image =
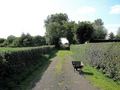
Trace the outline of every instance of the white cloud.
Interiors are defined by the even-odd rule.
[[[109,29],[108,32],[109,35],[112,31],[113,32],[115,36],[117,33],[117,29]]]
[[[120,24],[108,24],[104,25],[105,27],[106,29],[107,27],[108,33],[109,33],[113,32],[116,36],[117,32],[117,31],[120,26]]]
[[[77,12],[81,14],[85,14],[94,13],[95,12],[95,8],[89,7],[81,7],[83,8],[79,8],[78,7]]]
[[[20,36],[22,33],[22,32],[26,33],[30,33],[33,36],[37,35],[41,35],[43,36],[45,34],[44,21],[47,17],[47,16],[52,14],[59,13],[59,7],[60,9],[59,3],[55,0],[0,0],[0,38],[7,38],[7,36],[12,35],[16,36]]]
[[[110,14],[120,14],[120,5],[117,5],[113,6],[110,12]]]

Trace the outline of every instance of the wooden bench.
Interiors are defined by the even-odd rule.
[[[74,72],[75,72],[75,68],[77,72],[79,70],[81,73],[83,66],[84,68],[84,64],[80,61],[72,61],[72,64],[74,68]]]

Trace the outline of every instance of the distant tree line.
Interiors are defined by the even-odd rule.
[[[36,36],[31,36],[28,32],[27,34],[21,33],[23,34],[19,37],[16,37],[12,35],[8,36],[7,39],[0,38],[0,46],[3,47],[32,47],[46,45],[46,41],[44,36],[38,36],[40,35]]]
[[[48,44],[51,45],[55,45],[56,48],[59,48],[61,43],[61,42],[60,38],[65,37],[66,37],[69,43],[69,45],[72,44],[82,44],[92,39],[92,40],[97,39],[105,39],[107,35],[107,30],[104,26],[104,21],[103,23],[102,19],[97,19],[93,22],[87,21],[78,21],[78,23],[77,23],[74,21],[69,21],[68,15],[64,13],[62,13],[56,14],[58,13],[54,14],[48,15],[47,19],[45,20],[44,21],[46,29],[46,31],[45,36],[31,36],[29,33],[27,34],[22,33],[21,37],[16,37],[12,35],[8,36],[8,38],[6,39],[0,38],[0,46],[7,47],[26,47],[39,46]],[[120,28],[119,28],[116,36],[111,32],[109,35],[108,39],[120,39]]]

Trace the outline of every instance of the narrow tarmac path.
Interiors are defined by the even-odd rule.
[[[74,72],[74,69],[71,63],[72,60],[73,62],[73,58],[66,52],[68,51],[62,51],[64,50],[60,51],[56,54],[58,55],[52,59],[52,61],[47,70],[46,70],[41,78],[41,80],[37,82],[34,88],[31,89],[34,90],[98,90],[98,89],[93,87],[89,82],[89,81],[84,78],[85,77],[81,75],[77,72],[78,71]],[[61,58],[61,56],[62,55],[65,57]]]

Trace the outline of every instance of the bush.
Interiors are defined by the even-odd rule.
[[[120,80],[120,43],[91,43],[87,44],[77,45],[72,45],[70,48],[72,52],[74,52],[76,56],[78,59],[83,61],[87,63],[101,71],[111,78],[113,78],[115,80]]]
[[[37,47],[29,48],[14,50],[6,50],[0,51],[0,89],[3,88],[5,89],[3,90],[7,90],[7,88],[12,89],[10,88],[16,87],[14,86],[18,84],[22,81],[27,77],[38,67],[42,65],[44,61],[43,61],[42,57],[46,54],[50,54],[51,51],[54,50],[54,46],[43,46],[41,47]]]

